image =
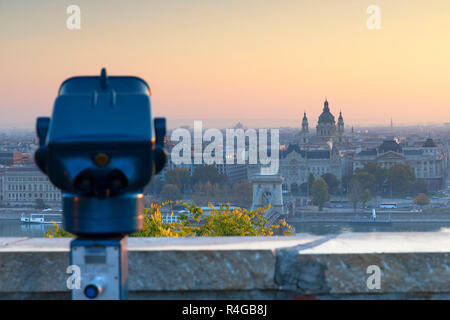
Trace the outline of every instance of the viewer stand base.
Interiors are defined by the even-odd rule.
[[[122,237],[89,239],[79,237],[71,242],[70,249],[70,265],[79,267],[80,285],[80,289],[72,289],[72,300],[127,300],[127,294],[128,263],[127,256],[127,236],[120,236]]]

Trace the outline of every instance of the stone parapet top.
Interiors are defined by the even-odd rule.
[[[318,254],[380,253],[435,252],[450,252],[450,231],[448,232],[422,232],[412,233],[408,232],[396,233],[387,232],[369,233],[346,233],[338,235],[319,236],[307,235],[268,237],[209,237],[187,238],[138,238],[132,237],[128,239],[128,251],[159,251],[182,250],[190,251],[215,250],[273,250],[287,248],[298,249],[299,253]],[[0,239],[0,252],[41,251],[69,251],[70,238],[45,238],[8,237]]]
[[[129,292],[139,293],[143,297],[155,297],[155,293],[161,297],[189,298],[190,293],[197,298],[208,297],[208,293],[225,298],[237,292],[243,292],[257,298],[266,297],[268,292],[272,292],[270,297],[286,298],[304,295],[322,297],[385,295],[408,295],[437,296],[450,299],[450,232],[430,233],[352,233],[329,236],[298,235],[291,237],[230,237],[178,238],[128,238],[129,258]],[[0,238],[0,297],[27,297],[31,294],[69,294],[66,285],[70,238],[51,239],[41,238]],[[367,287],[367,267],[377,265],[381,271],[381,288],[374,291]]]

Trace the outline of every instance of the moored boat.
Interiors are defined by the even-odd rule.
[[[47,213],[50,211],[46,210],[41,213],[32,213],[28,214],[22,213],[20,219],[21,223],[28,223],[47,224],[58,223],[62,223],[62,214],[61,212],[55,213]]]

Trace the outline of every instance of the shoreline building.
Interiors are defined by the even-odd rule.
[[[417,179],[424,180],[427,184],[429,191],[435,191],[440,190],[444,186],[446,182],[448,163],[448,151],[441,146],[439,146],[429,137],[420,147],[404,147],[395,140],[386,140],[377,148],[364,150],[355,155],[354,160],[354,170],[357,168],[363,168],[364,164],[371,162],[379,164],[383,168],[388,169],[398,163],[409,165],[414,172]]]
[[[4,204],[8,206],[35,206],[41,199],[46,206],[59,207],[61,204],[61,191],[55,187],[43,173],[36,166],[28,166],[26,167],[9,167],[5,168],[0,172],[2,176],[0,180],[2,184],[0,188],[2,195],[1,197]]]
[[[342,158],[339,151],[335,148],[328,150],[302,150],[299,146],[291,145],[288,148],[280,153],[280,173],[283,178],[283,189],[290,190],[293,183],[295,183],[299,186],[304,183],[308,182],[309,175],[312,174],[315,179],[327,173],[335,175],[337,179],[342,180]]]

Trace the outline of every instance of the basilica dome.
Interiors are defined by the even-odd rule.
[[[328,101],[326,100],[324,104],[323,112],[322,113],[319,117],[318,123],[321,124],[335,124],[335,119],[333,115],[331,113],[328,105]]]

